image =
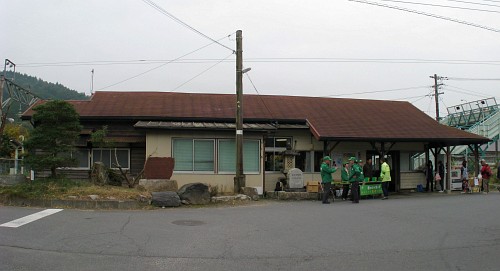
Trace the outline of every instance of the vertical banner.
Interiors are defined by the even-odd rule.
[[[332,157],[331,157],[335,163],[336,163],[337,167],[341,168],[343,160],[343,156],[342,153],[332,153]]]
[[[343,153],[343,158],[344,164],[346,161],[347,163],[350,157],[355,157],[357,158],[355,153]]]

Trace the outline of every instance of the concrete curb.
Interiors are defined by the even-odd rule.
[[[34,199],[12,198],[7,199],[3,198],[5,199],[1,199],[1,203],[5,205],[14,206],[32,206],[50,208],[62,208],[85,209],[119,209],[123,210],[138,209],[142,209],[150,205],[148,202],[144,202],[144,203],[132,200],[127,201],[117,200],[70,200],[48,199]]]
[[[265,197],[266,199],[279,200],[318,200],[319,198],[318,193],[306,192],[291,192],[280,191],[276,192],[267,192]]]
[[[43,199],[34,199],[12,198],[0,197],[0,204],[11,206],[19,206],[23,207],[28,206],[33,207],[56,208],[86,209],[91,210],[107,209],[128,210],[137,210],[144,209],[151,206],[148,202],[143,202],[132,200],[75,200]],[[318,194],[305,192],[282,193],[268,192],[264,199],[270,200],[283,201],[318,200]],[[454,191],[450,193],[419,193],[415,192],[401,193],[395,193],[390,195],[390,199],[419,198],[445,196],[471,195],[472,194],[462,194],[458,191]],[[215,199],[213,203],[227,202],[224,200],[219,200]],[[500,194],[498,191],[491,191],[492,194]],[[482,195],[482,193],[474,193],[473,195]]]

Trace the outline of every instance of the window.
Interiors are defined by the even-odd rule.
[[[218,158],[219,163],[218,170],[219,172],[223,172],[232,173],[236,172],[236,146],[234,139],[222,139],[218,141],[219,145]],[[260,173],[260,140],[244,140],[243,145],[243,169],[244,173]]]
[[[71,152],[71,156],[77,160],[77,167],[80,168],[89,168],[89,151],[86,149],[82,149],[84,150],[76,150]]]
[[[214,140],[194,140],[194,171],[214,171]]]
[[[322,152],[320,151],[300,151],[299,153],[300,155],[295,157],[295,163],[296,167],[300,169],[304,172],[320,172],[320,168],[322,160]]]
[[[129,157],[130,149],[92,149],[92,162],[103,162],[106,167],[113,168],[117,168],[118,165],[125,169],[130,168],[130,161]]]
[[[85,149],[73,149],[69,154],[67,153],[57,155],[63,157],[68,157],[72,158],[76,160],[76,164],[70,168],[82,168],[89,169],[89,163],[90,165],[89,156],[89,150]]]
[[[179,171],[187,171],[191,172],[195,171],[214,172],[214,140],[210,139],[209,140],[203,139],[173,139],[173,157],[175,160],[175,165],[174,170]]]
[[[265,148],[265,171],[279,171],[283,170],[283,156],[281,153],[286,150],[287,146],[291,146],[292,141],[292,137],[271,137],[266,139]]]

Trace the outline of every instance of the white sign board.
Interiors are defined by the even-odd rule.
[[[288,176],[289,188],[295,189],[296,188],[303,188],[304,186],[304,180],[303,173],[300,169],[294,168],[290,170],[289,169]]]

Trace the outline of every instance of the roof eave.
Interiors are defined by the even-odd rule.
[[[469,138],[432,138],[386,138],[364,137],[340,137],[324,136],[320,136],[317,140],[324,141],[339,141],[362,142],[411,142],[428,143],[432,145],[439,146],[455,146],[462,145],[477,144],[481,145],[490,142],[491,140],[487,138],[479,138],[475,139]]]

